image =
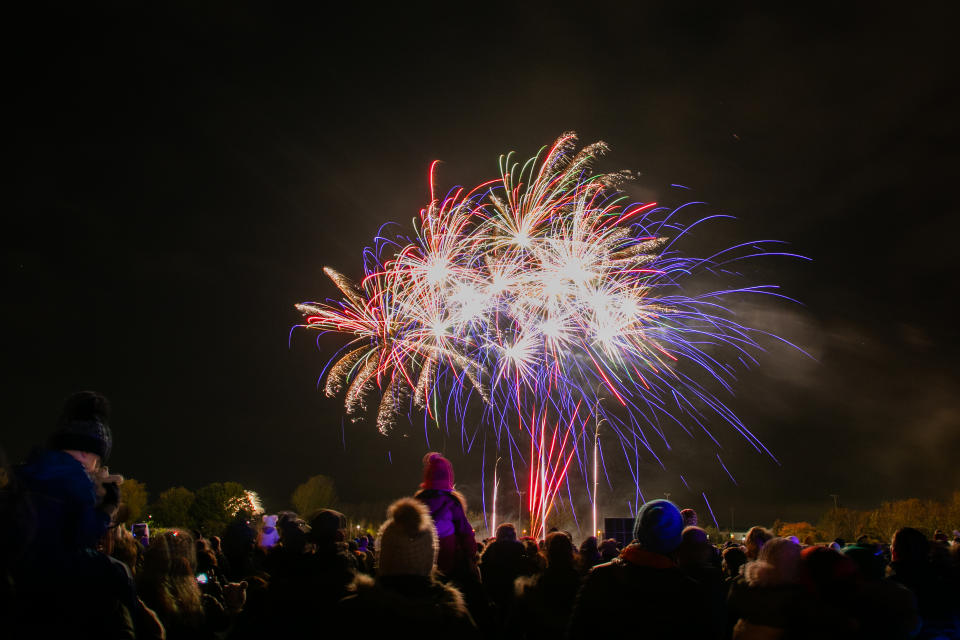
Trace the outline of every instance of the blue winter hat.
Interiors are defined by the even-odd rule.
[[[682,534],[684,526],[682,515],[678,507],[668,500],[656,499],[645,503],[637,514],[634,529],[634,536],[646,550],[663,554],[671,553],[679,547],[682,541]]]

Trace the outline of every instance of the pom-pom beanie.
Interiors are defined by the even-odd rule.
[[[381,527],[378,533],[378,574],[382,576],[412,575],[428,577],[432,574],[436,561],[438,550],[438,542],[435,528],[431,517],[425,505],[412,498],[402,498],[391,505],[387,512],[387,520]]]
[[[48,448],[58,450],[75,450],[98,454],[102,462],[107,462],[112,448],[112,433],[109,426],[110,414],[110,405],[107,399],[99,393],[91,391],[82,391],[69,396],[65,401],[55,432],[49,440]]]

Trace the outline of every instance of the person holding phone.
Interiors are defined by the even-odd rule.
[[[27,630],[36,637],[115,637],[132,630],[138,607],[131,574],[124,564],[100,552],[99,547],[118,509],[122,477],[111,474],[106,466],[113,444],[109,401],[98,392],[84,391],[68,396],[47,447],[35,449],[25,463],[15,469],[17,485],[31,509],[16,523],[24,550],[11,571],[15,585],[15,602],[13,628]]]

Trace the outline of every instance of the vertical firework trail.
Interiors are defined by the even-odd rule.
[[[651,202],[631,204],[618,188],[627,173],[593,173],[592,163],[607,147],[597,142],[577,151],[574,134],[567,133],[521,166],[510,154],[500,159],[500,177],[469,190],[454,188],[442,199],[434,197],[434,163],[430,172],[431,201],[414,220],[411,237],[379,237],[364,253],[364,276],[358,285],[332,268],[323,269],[343,295],[342,299],[297,304],[307,329],[350,335],[352,339],[327,367],[325,389],[328,396],[344,395],[347,414],[355,420],[367,415],[369,398],[379,396],[376,423],[384,435],[396,426],[398,416],[423,412],[425,425],[461,424],[463,443],[473,442],[466,418],[470,407],[482,406],[482,424],[498,445],[499,453],[526,458],[530,532],[542,532],[573,462],[586,482],[589,475],[588,447],[600,424],[620,443],[628,460],[640,460],[641,449],[663,466],[654,442],[669,446],[665,426],[691,420],[713,440],[710,423],[725,424],[737,431],[756,451],[770,453],[708,386],[732,390],[735,360],[753,362],[761,331],[737,323],[722,301],[737,294],[759,293],[780,296],[771,284],[686,294],[684,284],[700,273],[725,274],[731,262],[760,255],[794,255],[770,249],[774,241],[744,242],[705,259],[685,256],[675,248],[678,239],[709,216],[684,228],[674,220],[676,212]]]

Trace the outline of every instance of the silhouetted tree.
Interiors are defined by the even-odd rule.
[[[333,480],[325,475],[316,475],[311,477],[305,482],[296,487],[290,498],[291,503],[299,514],[306,516],[318,509],[335,507],[338,503]]]
[[[243,499],[245,492],[244,486],[236,482],[214,482],[199,489],[196,493],[196,498],[190,510],[194,526],[206,534],[219,534],[233,518],[235,514],[228,508],[232,499]]]
[[[134,479],[127,478],[123,483],[121,489],[121,509],[118,513],[118,521],[130,524],[142,521],[146,514],[146,509],[148,502],[148,496],[147,489],[145,484]]]
[[[192,528],[194,524],[191,513],[195,500],[194,493],[183,487],[172,487],[162,492],[155,503],[150,508],[150,513],[157,524],[169,527],[183,527]]]

